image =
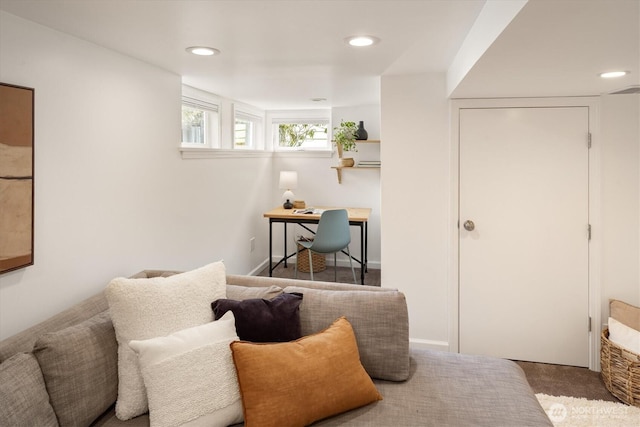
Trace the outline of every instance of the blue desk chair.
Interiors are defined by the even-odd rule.
[[[323,254],[334,253],[334,280],[337,280],[337,252],[346,249],[350,264],[355,285],[357,282],[349,250],[349,244],[351,240],[347,210],[341,209],[338,210],[328,210],[323,212],[320,218],[317,230],[313,241],[301,241],[297,243],[308,251],[311,279],[314,280],[313,276],[312,251],[318,253]],[[296,245],[296,255],[295,276],[297,279],[298,259],[300,246]]]

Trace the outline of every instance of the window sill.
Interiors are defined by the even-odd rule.
[[[284,151],[273,151],[273,157],[280,158],[330,158],[334,155],[332,150],[294,150],[288,151],[282,150]]]
[[[272,157],[272,152],[261,150],[253,150],[239,149],[235,150],[231,149],[194,148],[193,148],[180,147],[182,159],[205,159],[228,158],[265,158]]]
[[[281,151],[252,150],[238,149],[221,149],[186,147],[180,147],[182,159],[205,159],[228,158],[267,158],[271,157],[282,158],[331,158],[334,152],[330,150],[313,150]]]

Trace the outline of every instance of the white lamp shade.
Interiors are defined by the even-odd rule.
[[[297,181],[298,179],[296,171],[280,171],[279,187],[280,189],[291,190],[297,188]]]

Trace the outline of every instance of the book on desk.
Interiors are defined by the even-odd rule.
[[[303,209],[296,209],[292,212],[295,214],[321,214],[326,210],[322,209],[319,209],[311,207]]]

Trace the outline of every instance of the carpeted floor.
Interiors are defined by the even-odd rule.
[[[535,393],[542,393],[555,396],[568,396],[596,400],[619,401],[606,390],[599,373],[583,368],[568,366],[518,361],[517,362],[524,371],[531,386]],[[375,286],[381,286],[380,270],[370,268],[365,275],[365,284]],[[334,282],[334,270],[333,266],[328,266],[325,271],[314,273],[314,280]],[[294,278],[294,267],[291,263],[287,269],[282,264],[274,270],[273,277],[279,277]],[[337,276],[338,282],[345,283],[353,283],[351,270],[347,267],[338,267]],[[298,272],[298,279],[310,280],[310,273]],[[359,284],[360,276],[360,268],[355,268],[356,277]],[[269,276],[268,268],[261,272],[259,276]]]
[[[524,371],[531,386],[535,393],[542,393],[555,396],[564,396],[619,402],[605,387],[599,372],[591,371],[587,368],[559,365],[518,361],[517,362]]]

